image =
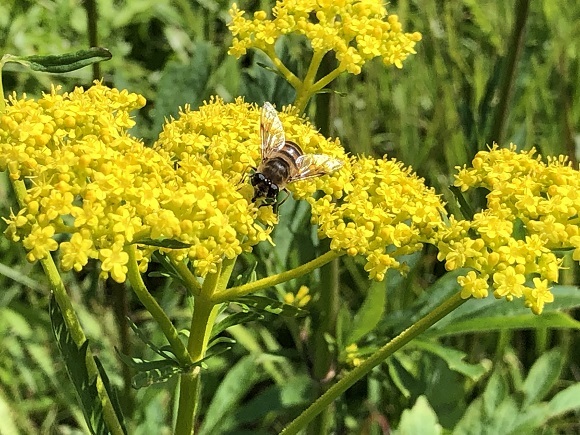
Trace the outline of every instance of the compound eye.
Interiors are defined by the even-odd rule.
[[[276,198],[278,196],[279,190],[278,186],[276,184],[272,184],[270,187],[268,196],[272,198]]]

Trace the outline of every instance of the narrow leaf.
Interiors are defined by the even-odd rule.
[[[78,348],[65,322],[60,308],[52,296],[50,300],[49,308],[52,328],[59,349],[69,376],[74,386],[88,427],[92,434],[101,434],[108,433],[104,419],[101,403],[96,386],[96,379],[90,379],[86,365],[87,352],[88,346],[88,340],[86,340],[80,348]]]
[[[308,315],[307,311],[291,305],[264,296],[250,295],[247,295],[230,302],[235,303],[254,311],[270,313],[280,315],[284,317],[302,317]]]
[[[171,360],[174,357],[170,353],[166,351],[161,349],[148,339],[138,327],[127,317],[127,321],[130,327],[141,340],[147,346],[153,351],[165,359]]]
[[[108,60],[112,58],[112,54],[107,49],[100,47],[93,47],[88,49],[82,50],[72,53],[57,55],[37,55],[21,57],[12,55],[5,55],[2,59],[2,64],[9,62],[15,62],[25,66],[32,70],[37,71],[51,73],[63,73],[73,71],[95,63]]]
[[[199,433],[201,435],[208,435],[214,433],[220,433],[220,425],[226,415],[235,410],[238,404],[251,388],[258,380],[258,372],[256,369],[256,358],[252,356],[246,356],[232,367],[228,371],[215,393],[205,415],[204,423]]]
[[[138,389],[149,386],[153,384],[165,382],[171,378],[175,375],[186,370],[178,366],[171,365],[167,365],[164,367],[160,368],[138,373],[133,377],[132,382],[132,386],[134,389]]]
[[[191,244],[172,239],[153,239],[143,238],[145,239],[140,239],[133,242],[133,244],[138,244],[150,246],[160,247],[172,249],[182,249],[191,247],[194,244]]]
[[[262,314],[254,312],[239,312],[230,315],[214,325],[211,334],[211,338],[215,337],[228,328],[232,326],[247,323],[252,321],[261,320],[265,317]]]
[[[146,360],[139,358],[126,355],[116,349],[118,355],[122,362],[136,371],[143,372],[151,370],[163,368],[169,365],[172,366],[179,366],[175,361],[171,359],[153,360]]]

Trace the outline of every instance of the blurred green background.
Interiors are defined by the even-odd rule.
[[[580,4],[572,0],[514,1],[393,1],[386,6],[390,14],[397,13],[407,32],[420,31],[424,37],[402,69],[385,68],[380,59],[367,64],[359,76],[344,75],[331,85],[335,92],[316,96],[308,114],[325,134],[339,137],[350,153],[393,157],[411,166],[446,199],[450,212],[458,212],[450,188],[455,167],[468,164],[475,153],[496,141],[504,146],[513,141],[521,150],[536,147],[542,155],[567,155],[576,164],[578,156],[580,113],[580,75],[579,52]],[[576,267],[568,261],[561,285],[554,289],[556,300],[541,317],[531,315],[521,302],[471,301],[431,330],[425,338],[405,348],[341,397],[329,414],[338,433],[427,433],[415,424],[439,424],[450,433],[580,433],[579,412],[580,344],[577,324],[579,300]],[[238,60],[227,54],[231,36],[227,29],[229,2],[206,0],[49,1],[5,0],[0,4],[0,44],[2,55],[62,54],[99,44],[114,53],[111,61],[65,75],[34,74],[12,63],[3,70],[5,94],[37,96],[59,83],[67,91],[101,76],[108,85],[145,95],[149,104],[134,116],[138,122],[132,133],[152,144],[166,119],[186,103],[195,108],[213,94],[229,101],[240,95],[252,102],[286,104],[293,100],[293,90],[278,77],[258,64],[267,60],[255,51]],[[312,290],[311,315],[304,319],[274,317],[230,329],[226,335],[238,341],[232,350],[210,361],[204,383],[201,433],[276,433],[326,387],[320,372],[320,346],[335,356],[323,373],[337,373],[350,366],[346,346],[357,341],[362,356],[384,343],[458,289],[456,282],[437,261],[435,248],[427,247],[422,254],[407,258],[412,270],[406,278],[393,273],[383,283],[371,284],[358,261],[348,258],[300,280],[273,288],[268,294],[280,298],[306,284]],[[55,346],[47,310],[49,291],[39,266],[27,263],[22,247],[0,239],[0,433],[85,433],[83,417]],[[132,333],[125,320],[126,315],[155,343],[164,345],[159,331],[126,287],[98,280],[98,266],[94,264],[79,274],[65,274],[66,283],[93,347],[119,392],[129,426],[134,434],[170,433],[175,381],[134,391],[130,386],[131,373],[118,359],[115,348],[133,356],[151,357],[151,353]],[[275,233],[276,248],[266,244],[240,259],[238,274],[255,268],[258,278],[302,264],[324,249],[309,224],[308,206],[291,200],[282,208],[281,222]],[[180,329],[187,326],[191,310],[184,291],[169,281],[149,277],[150,289]],[[331,310],[337,315],[331,332],[321,327],[328,301],[317,299],[317,288],[335,280],[341,293]],[[281,42],[278,52],[295,72],[305,68],[305,42]],[[6,177],[2,173],[0,215],[7,216],[15,205]],[[271,9],[272,1],[238,2],[244,10]],[[468,198],[481,206],[481,198]]]

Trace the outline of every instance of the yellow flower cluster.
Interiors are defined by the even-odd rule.
[[[378,281],[383,280],[387,270],[393,268],[405,271],[405,265],[396,260],[397,256],[413,253],[421,249],[424,243],[434,243],[439,229],[443,226],[442,215],[444,211],[440,198],[407,168],[395,160],[379,159],[361,157],[351,159],[335,177],[339,179],[346,174],[348,178],[342,181],[341,191],[334,191],[334,197],[341,197],[339,201],[334,201],[329,191],[321,199],[307,198],[312,206],[312,221],[319,225],[319,236],[332,239],[330,245],[333,250],[345,251],[349,256],[364,255],[367,261],[365,268],[371,278]]]
[[[487,196],[487,208],[476,214],[471,221],[453,220],[439,243],[439,260],[445,260],[448,271],[467,266],[473,270],[458,279],[465,297],[473,296],[479,298],[487,296],[488,282],[493,284],[495,297],[510,300],[524,296],[526,305],[535,313],[541,313],[545,304],[553,301],[553,295],[550,291],[549,284],[558,281],[560,261],[551,250],[558,249],[574,248],[573,260],[580,261],[580,232],[578,215],[580,211],[580,172],[572,167],[564,157],[548,159],[548,163],[543,163],[539,156],[534,158],[535,150],[518,152],[513,144],[507,149],[500,149],[495,145],[489,151],[479,152],[475,157],[470,168],[462,168],[457,175],[455,184],[463,191],[476,188],[484,188],[489,192]]]
[[[12,97],[0,120],[0,170],[9,170],[11,177],[24,180],[27,188],[25,203],[19,212],[10,216],[6,233],[13,241],[23,241],[30,261],[41,259],[60,248],[62,269],[81,270],[91,258],[100,260],[103,274],[121,282],[126,279],[129,257],[125,250],[127,244],[136,244],[141,270],[145,270],[153,252],[159,248],[177,260],[190,259],[198,277],[214,272],[224,258],[232,259],[261,241],[267,240],[277,217],[270,207],[258,207],[251,201],[253,190],[249,183],[240,183],[247,171],[260,160],[259,120],[260,108],[239,100],[229,105],[214,99],[195,112],[185,108],[178,119],[168,122],[153,148],[148,148],[126,132],[134,123],[128,112],[146,104],[142,96],[112,89],[97,83],[90,89],[61,94],[55,89],[38,100]],[[280,114],[288,137],[300,143],[307,152],[321,152],[344,158],[344,152],[338,142],[329,141],[314,130],[310,124],[290,110]],[[160,248],[151,244],[182,242],[178,249]],[[311,192],[314,187],[305,181],[297,185],[298,192]]]
[[[38,100],[11,98],[5,111],[0,117],[0,170],[9,170],[11,177],[25,180],[27,191],[24,207],[8,219],[7,235],[14,241],[23,241],[30,261],[44,258],[60,247],[62,268],[79,270],[86,265],[89,258],[102,260],[102,273],[120,282],[126,279],[128,256],[125,250],[126,244],[168,239],[179,241],[192,246],[170,252],[177,259],[189,258],[200,277],[214,271],[224,258],[233,258],[244,250],[267,238],[274,216],[267,207],[259,209],[245,197],[217,166],[209,166],[192,157],[183,156],[178,165],[171,153],[160,148],[151,150],[126,132],[134,124],[128,113],[146,103],[142,96],[112,89],[97,83],[87,91],[77,88],[74,92],[61,94],[55,89]],[[155,247],[141,243],[138,247],[138,258],[144,271]],[[204,126],[189,125],[183,135],[199,133],[199,141],[212,140],[210,136],[200,136]],[[230,131],[227,141],[228,148],[240,142]],[[250,129],[258,131],[257,120]],[[178,130],[169,124],[165,130]]]
[[[229,27],[234,37],[230,53],[239,58],[249,48],[256,48],[268,53],[273,53],[275,43],[280,36],[292,33],[303,35],[309,40],[314,52],[323,53],[333,51],[340,65],[338,69],[358,75],[365,62],[376,57],[381,57],[386,65],[394,65],[401,69],[403,61],[410,55],[415,53],[414,46],[422,38],[420,33],[403,33],[401,24],[396,15],[388,15],[381,0],[278,0],[272,12],[273,19],[269,19],[266,11],[256,11],[251,19],[244,18],[245,13],[234,4],[230,12],[232,19]]]

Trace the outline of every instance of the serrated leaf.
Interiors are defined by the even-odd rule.
[[[96,380],[89,377],[88,370],[86,364],[88,345],[88,339],[78,348],[65,322],[60,308],[52,295],[49,305],[49,309],[52,329],[69,376],[75,388],[81,407],[87,425],[92,434],[103,434],[108,433],[103,414],[103,410],[96,385]]]
[[[523,407],[536,403],[543,399],[553,386],[559,377],[563,366],[564,360],[563,351],[559,348],[554,348],[540,356],[531,368],[527,377],[522,387],[525,397],[523,403]]]
[[[161,72],[159,83],[155,109],[153,113],[155,124],[161,126],[167,118],[178,116],[179,108],[187,104],[196,109],[208,96],[208,84],[214,67],[212,52],[216,51],[210,42],[198,40],[193,48],[193,53],[188,64],[176,61],[169,61]]]
[[[153,351],[159,355],[163,358],[168,360],[172,360],[177,363],[177,362],[173,357],[173,352],[169,353],[168,351],[161,349],[148,339],[136,325],[127,317],[127,321],[129,325],[134,332],[143,343]]]
[[[119,420],[122,429],[124,434],[127,434],[127,430],[122,410],[117,391],[112,385],[104,368],[98,357],[94,357],[101,379],[109,397],[114,410]]]
[[[2,57],[1,65],[10,62],[15,62],[25,66],[31,70],[50,73],[63,73],[73,71],[95,63],[108,60],[112,58],[112,54],[106,49],[102,47],[94,47],[87,49],[75,52],[58,55],[37,55],[21,57],[7,54]]]
[[[153,384],[161,383],[165,382],[171,378],[178,373],[182,373],[185,369],[181,367],[172,365],[166,365],[160,368],[154,369],[136,374],[132,379],[132,386],[134,389],[138,389],[149,386]]]
[[[178,366],[180,365],[172,359],[152,360],[147,360],[135,357],[131,357],[122,353],[117,349],[116,349],[118,357],[120,358],[123,363],[135,370],[141,372],[157,369],[163,368],[167,365]]]
[[[373,282],[369,288],[365,300],[354,317],[351,330],[345,342],[346,346],[356,342],[375,328],[381,319],[384,313],[386,297],[386,289],[384,283],[380,282]]]
[[[172,239],[150,239],[146,238],[144,239],[140,239],[131,243],[133,244],[137,244],[151,246],[166,248],[171,249],[182,249],[189,248],[194,245],[191,244]]]
[[[252,321],[261,320],[265,317],[261,314],[253,311],[247,312],[240,312],[229,315],[218,323],[214,324],[211,334],[211,338],[215,337],[228,328],[232,326],[247,323]]]
[[[301,317],[306,316],[308,312],[292,305],[286,304],[277,300],[263,296],[253,295],[247,295],[230,302],[243,306],[252,311],[270,313],[286,317]]]

